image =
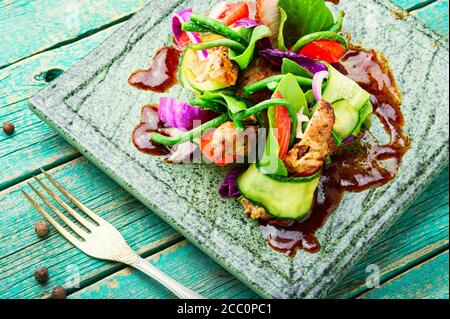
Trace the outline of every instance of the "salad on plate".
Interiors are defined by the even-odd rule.
[[[144,106],[139,124],[133,132],[133,143],[142,152],[163,157],[166,163],[209,162],[231,171],[217,191],[223,198],[235,198],[240,202],[246,215],[258,222],[264,237],[275,250],[294,255],[300,248],[312,253],[321,249],[315,233],[338,206],[345,191],[358,192],[384,185],[395,177],[402,158],[409,146],[409,141],[402,129],[401,97],[397,90],[394,77],[384,56],[350,43],[349,30],[343,31],[345,12],[333,14],[325,0],[260,0],[235,3],[221,2],[206,13],[187,8],[173,14],[171,26],[174,42],[156,52],[150,68],[133,72],[128,82],[137,88],[162,93],[179,84],[193,96],[186,102],[162,94],[159,103]],[[373,120],[378,120],[390,137],[388,143],[382,143],[369,131]]]

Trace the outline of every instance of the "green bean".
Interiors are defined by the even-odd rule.
[[[210,30],[208,29],[203,27],[197,24],[191,23],[183,23],[182,26],[182,31],[189,32],[207,32]]]
[[[243,89],[243,93],[246,95],[250,95],[266,88],[274,82],[280,82],[285,75],[276,75],[264,79],[246,86]],[[295,76],[296,79],[299,85],[304,86],[311,87],[312,85],[312,80],[308,78],[297,76]]]
[[[191,141],[196,138],[202,135],[206,131],[212,128],[216,128],[229,120],[229,115],[225,113],[214,119],[202,125],[197,127],[190,131],[180,136],[174,137],[170,137],[154,132],[150,133],[150,139],[152,142],[167,146],[169,146]]]
[[[299,39],[292,49],[293,52],[297,52],[306,45],[314,41],[319,40],[330,40],[337,41],[344,45],[346,47],[347,47],[347,43],[346,41],[342,36],[335,32],[329,31],[320,31],[322,32],[317,32],[306,35]]]
[[[213,102],[202,99],[196,99],[189,102],[189,105],[196,106],[201,108],[211,110],[220,113],[226,112],[228,110],[224,106]]]
[[[268,83],[267,88],[272,91],[275,91],[279,83],[280,82],[270,82],[272,83]]]
[[[335,23],[329,31],[338,33],[342,28],[343,21],[345,16],[345,12],[343,11],[339,11],[338,14],[338,16]]]
[[[242,121],[243,120],[235,119],[237,118],[233,119],[233,123],[237,131],[242,132],[245,130],[245,126]]]
[[[236,51],[240,54],[246,50],[246,48],[238,42],[233,40],[227,39],[216,39],[218,40],[213,40],[208,42],[197,44],[190,46],[195,50],[203,50],[212,48],[216,47],[220,47],[222,46],[230,48]]]
[[[191,14],[191,22],[195,23],[210,30],[212,32],[223,36],[232,40],[236,41],[245,46],[248,45],[247,41],[238,33],[234,31],[234,30],[215,19],[214,19],[196,14]]]
[[[235,120],[244,120],[249,117],[253,115],[257,114],[266,109],[270,107],[279,106],[285,106],[288,111],[290,117],[292,122],[291,131],[291,143],[294,141],[296,134],[298,122],[297,113],[290,102],[284,99],[270,99],[272,100],[267,100],[256,105],[246,110],[242,111],[235,115]]]

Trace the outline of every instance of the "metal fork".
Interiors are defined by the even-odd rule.
[[[95,222],[95,224],[82,216],[69,206],[38,178],[34,177],[36,181],[46,192],[86,229],[83,229],[69,219],[57,208],[38,190],[30,183],[28,184],[47,206],[52,209],[55,213],[76,235],[75,237],[50,215],[33,199],[28,194],[22,190],[22,192],[28,200],[40,214],[54,226],[56,230],[75,246],[88,255],[98,259],[114,261],[124,263],[141,271],[160,283],[180,298],[185,299],[205,299],[201,296],[168,276],[142,258],[131,249],[117,229],[94,213],[72,195],[60,184],[51,176],[41,168],[42,172],[50,181],[62,194]]]

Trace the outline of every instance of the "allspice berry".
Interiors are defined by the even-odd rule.
[[[14,124],[10,123],[12,122],[8,122],[3,125],[3,129],[4,133],[8,135],[9,136],[11,136],[14,132],[15,128]]]
[[[61,286],[57,286],[59,287],[55,287],[52,291],[52,295],[51,293],[53,299],[65,299],[67,295],[65,288]]]
[[[47,282],[49,275],[48,269],[46,268],[37,268],[34,273],[34,277],[38,283],[43,284]]]
[[[48,231],[49,227],[47,222],[45,221],[40,221],[35,224],[35,230],[36,234],[40,237],[45,237],[48,233]]]

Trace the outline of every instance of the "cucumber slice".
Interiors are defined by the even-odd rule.
[[[352,135],[356,136],[360,134],[363,129],[362,128],[365,123],[366,123],[373,111],[373,106],[371,102],[369,101],[360,109],[359,114],[359,121],[355,129],[352,133]]]
[[[293,220],[302,219],[308,216],[311,210],[314,199],[314,195],[320,179],[320,174],[315,174],[309,177],[301,178],[296,178],[278,177],[266,175],[259,171],[256,165],[252,164],[247,171],[240,175],[237,180],[237,184],[240,191],[245,197],[257,205],[265,208],[272,216],[282,219],[291,219]]]
[[[335,113],[336,121],[333,132],[337,145],[340,145],[345,139],[351,135],[355,135],[359,134],[362,125],[373,110],[370,103],[370,94],[359,86],[356,82],[345,76],[331,66],[329,64],[329,75],[327,87],[325,89],[322,96],[325,100],[332,104]]]
[[[334,110],[336,121],[334,127],[334,135],[337,139],[340,144],[346,138],[352,134],[355,130],[359,122],[359,112],[355,111],[352,105],[345,100],[341,100],[332,104]]]
[[[327,101],[332,104],[340,100],[345,100],[352,105],[355,111],[359,111],[362,107],[370,98],[370,94],[359,86],[356,82],[345,76],[335,69],[330,65],[329,68],[329,74],[328,83],[323,93],[322,97]]]

